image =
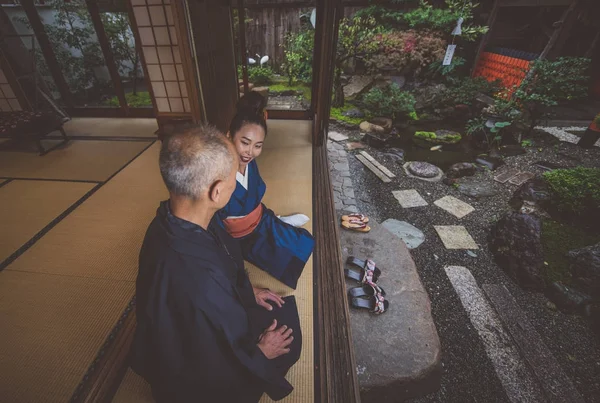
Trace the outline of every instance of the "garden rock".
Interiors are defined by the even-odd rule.
[[[393,122],[391,118],[381,117],[376,117],[372,119],[371,118],[370,123],[381,127],[386,131],[384,132],[389,132],[392,128],[392,126]]]
[[[416,90],[414,94],[416,101],[415,107],[417,111],[422,110],[429,107],[436,102],[447,89],[447,87],[443,84],[433,84],[433,85],[422,87]]]
[[[269,94],[269,88],[267,87],[255,87],[251,90],[257,92],[261,95],[266,98],[268,98]]]
[[[349,78],[348,85],[345,85],[343,89],[345,97],[351,97],[359,95],[366,91],[370,87],[373,82],[373,76],[367,75],[365,76],[355,75]]]
[[[518,284],[524,288],[535,289],[542,289],[544,285],[542,274],[544,263],[543,249],[541,242],[541,223],[538,218],[530,215],[511,212],[500,219],[492,229],[490,241],[490,248],[499,266]]]
[[[591,297],[583,293],[572,287],[566,285],[560,282],[555,282],[547,289],[548,297],[556,304],[558,308],[564,311],[569,312],[583,311],[586,305],[591,302]]]
[[[512,197],[509,202],[509,204],[513,209],[518,211],[524,208],[533,209],[538,216],[544,216],[548,215],[544,211],[544,207],[550,198],[550,194],[547,183],[545,181],[542,177],[535,177],[526,182],[522,185],[514,192]]]
[[[403,76],[391,76],[390,78],[392,83],[396,84],[399,88],[403,88],[405,86],[406,82],[406,78]]]
[[[399,164],[403,164],[404,162],[404,158],[405,154],[404,150],[397,148],[389,148],[386,153],[383,154],[387,156]]]
[[[432,178],[438,175],[439,172],[439,168],[432,164],[425,162],[416,161],[408,164],[407,169],[414,175],[423,178]]]
[[[365,121],[364,121],[360,123],[359,127],[362,132],[369,133],[385,133],[385,129],[382,127],[372,123]]]
[[[470,182],[459,184],[457,190],[461,193],[467,196],[472,197],[476,199],[493,196],[497,194],[497,191],[493,189],[492,185],[486,182]]]
[[[458,178],[466,176],[473,176],[476,171],[476,167],[473,163],[464,162],[462,163],[458,163],[454,164],[450,167],[446,173],[447,178]]]
[[[382,134],[380,135],[370,133],[366,133],[361,140],[361,141],[365,143],[371,147],[378,148],[384,148],[387,144],[389,137],[390,136]]]
[[[484,155],[485,156],[480,156],[476,159],[476,163],[488,168],[492,171],[505,164],[505,163],[501,158]]]
[[[345,116],[355,118],[362,118],[365,116],[363,112],[357,108],[353,108],[346,111],[342,112],[342,115]]]
[[[574,278],[576,284],[584,291],[590,294],[597,299],[600,299],[600,243],[575,250],[569,251],[567,255],[571,261],[570,270]]]
[[[463,137],[457,132],[446,130],[438,130],[434,132],[417,131],[413,137],[413,141],[418,145],[424,147],[429,148],[433,145],[454,144],[458,143]]]
[[[526,154],[527,152],[524,148],[517,144],[518,145],[509,145],[501,146],[499,152],[500,150],[500,154],[504,157],[508,157],[522,155]]]

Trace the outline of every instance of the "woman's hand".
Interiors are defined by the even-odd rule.
[[[292,329],[284,325],[278,328],[277,328],[277,320],[274,320],[271,326],[264,331],[260,337],[258,344],[258,346],[266,357],[269,359],[273,359],[290,352],[289,345],[293,342]]]
[[[259,305],[270,311],[273,309],[272,305],[268,301],[274,302],[278,307],[282,307],[285,302],[282,297],[273,292],[268,289],[258,288],[253,287],[253,291],[255,296],[256,302]]]

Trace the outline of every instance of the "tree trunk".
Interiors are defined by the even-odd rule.
[[[341,77],[342,69],[337,67],[334,74],[334,84],[333,82],[334,89],[334,99],[331,107],[337,107],[339,108],[344,106],[344,94],[342,85],[341,81]]]
[[[133,77],[132,78],[133,83],[133,87],[132,91],[133,95],[137,95],[137,86],[138,72],[139,58],[137,53],[136,51],[136,55],[134,61]]]

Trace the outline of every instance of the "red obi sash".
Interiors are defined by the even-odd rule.
[[[263,212],[263,206],[261,202],[257,208],[244,217],[236,218],[230,218],[223,220],[224,225],[227,232],[234,238],[241,238],[248,235],[253,232],[260,222]]]

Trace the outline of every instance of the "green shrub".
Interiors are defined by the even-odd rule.
[[[414,134],[415,137],[426,140],[427,139],[436,139],[437,137],[435,133],[436,132],[418,131]]]
[[[460,104],[471,105],[473,104],[478,94],[492,95],[500,90],[500,82],[498,81],[489,82],[484,77],[467,78],[458,79],[453,82],[453,84],[440,94],[439,98],[433,102],[442,107],[455,106]]]
[[[303,81],[307,82],[311,81],[312,77],[313,50],[314,46],[314,29],[308,27],[297,32],[291,32],[286,35],[284,44],[282,45],[284,49],[285,61],[282,67],[288,77],[288,84],[291,85],[296,81]]]
[[[362,103],[365,109],[371,114],[375,116],[387,116],[395,119],[408,118],[415,110],[416,101],[414,97],[411,93],[401,90],[397,84],[393,83],[383,88],[379,88],[375,87],[368,91],[362,98]]]
[[[133,108],[140,107],[152,107],[152,101],[149,92],[138,92],[137,94],[129,93],[125,95],[128,106]],[[118,98],[115,96],[105,102],[105,105],[114,107],[118,107],[120,106]]]
[[[274,74],[272,68],[265,66],[257,66],[255,67],[250,67],[248,70],[248,77],[249,81],[257,85],[269,84],[272,79]]]
[[[588,168],[579,167],[571,169],[559,169],[544,173],[544,177],[553,195],[551,202],[554,207],[560,212],[569,216],[590,217],[597,217],[600,213],[600,168]]]

